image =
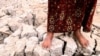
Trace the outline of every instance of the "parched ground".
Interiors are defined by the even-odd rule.
[[[47,17],[47,5],[48,0],[0,0],[0,56],[100,56],[100,0],[98,0],[97,6],[96,9],[94,16],[92,27],[92,28],[91,32],[88,33],[82,32],[87,39],[88,39],[90,44],[89,45],[87,48],[82,48],[79,44],[75,39],[72,38],[75,36],[71,35],[74,33],[58,33],[54,34],[54,38],[55,37],[52,42],[52,45],[50,49],[45,49],[41,47],[41,44],[45,37],[47,32],[46,31],[47,23],[46,25]]]
[[[93,24],[95,24],[99,26],[100,28],[100,23],[99,25],[100,21],[100,18],[99,20],[100,16],[100,1],[98,0],[96,10],[94,16]]]

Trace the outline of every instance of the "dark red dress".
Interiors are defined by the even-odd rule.
[[[91,27],[93,16],[95,9],[97,1],[98,0],[48,0],[48,21],[47,25],[48,23],[47,30],[49,32],[57,33],[60,32],[67,32],[74,31],[81,28],[82,25],[85,32],[86,31],[90,31],[91,29]]]

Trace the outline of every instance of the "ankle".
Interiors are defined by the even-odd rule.
[[[84,36],[81,34],[81,30],[79,29],[75,31],[74,30],[74,34],[76,38],[80,39]]]
[[[52,36],[53,36],[53,33],[51,32],[47,32],[47,35]]]
[[[52,32],[48,32],[47,35],[47,39],[48,39],[52,40],[53,36],[53,33]]]
[[[76,34],[81,32],[81,30],[79,29],[75,30],[74,33],[76,33]]]

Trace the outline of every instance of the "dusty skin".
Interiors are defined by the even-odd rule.
[[[82,35],[80,29],[79,29],[74,32],[75,38],[80,44],[83,48],[85,48],[89,45],[89,41]],[[42,45],[43,48],[50,48],[52,42],[53,36],[54,33],[52,33],[48,32],[46,37],[43,42]]]

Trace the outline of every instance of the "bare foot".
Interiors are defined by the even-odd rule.
[[[50,48],[52,42],[53,34],[54,33],[47,33],[47,35],[42,44],[42,47],[45,48]]]
[[[74,33],[76,40],[78,40],[82,47],[85,48],[89,45],[89,41],[82,35],[80,30],[75,31]]]

